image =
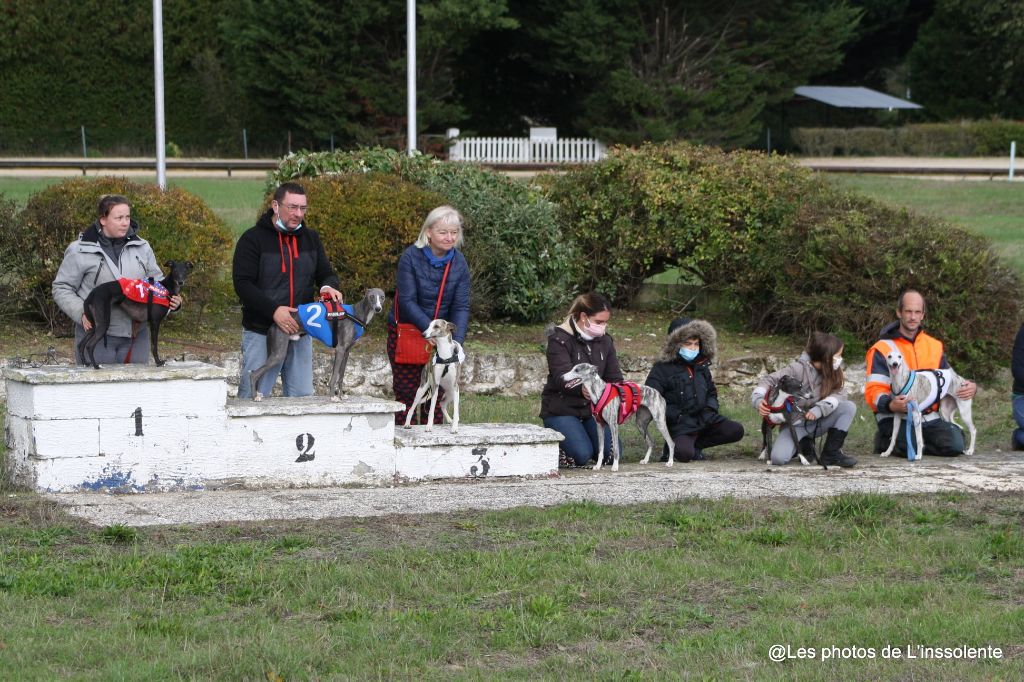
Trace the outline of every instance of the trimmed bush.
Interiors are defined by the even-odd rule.
[[[859,127],[855,128],[793,128],[790,135],[797,152],[810,156],[931,156],[954,157],[985,156],[1003,156],[1008,154],[1011,141],[1024,141],[1024,121],[994,120],[915,124],[894,128]]]
[[[894,320],[898,293],[907,287],[921,290],[927,301],[926,330],[944,342],[953,365],[967,376],[989,377],[1008,363],[1014,337],[1020,323],[1022,288],[1019,274],[998,258],[987,239],[933,218],[921,216],[837,189],[822,181],[810,190],[793,225],[778,232],[775,248],[788,255],[786,266],[740,280],[743,263],[736,262],[725,272],[737,276],[736,293],[747,301],[757,327],[766,331],[798,331],[806,329],[846,330],[868,345],[876,340],[881,327]]]
[[[678,144],[613,149],[607,161],[574,171],[550,183],[551,197],[562,205],[563,228],[576,239],[588,265],[579,282],[580,288],[598,288],[623,306],[629,303],[644,278],[675,265],[709,288],[719,291],[756,331],[792,334],[802,339],[813,328],[833,332],[870,346],[883,326],[893,320],[897,293],[908,286],[920,289],[928,301],[927,328],[946,343],[953,363],[967,376],[987,377],[1006,364],[1019,319],[1022,288],[1019,276],[995,256],[986,240],[950,225],[841,191],[783,158],[748,152],[725,153],[717,149]]]
[[[79,234],[96,220],[96,205],[103,194],[123,194],[131,201],[133,218],[140,224],[140,236],[150,242],[160,264],[169,259],[194,261],[195,268],[186,285],[184,296],[189,306],[198,311],[227,292],[223,274],[230,257],[233,242],[229,228],[198,197],[176,188],[161,192],[157,186],[136,183],[122,178],[82,179],[66,180],[32,195],[14,225],[0,231],[0,265],[4,271],[16,275],[17,299],[21,310],[38,314],[54,330],[64,334],[71,329],[71,324],[53,301],[51,286],[67,247]]]
[[[306,191],[310,209],[308,217],[310,226],[320,234],[329,258],[338,273],[347,302],[356,302],[367,288],[393,289],[398,259],[405,248],[417,238],[424,219],[430,210],[444,203],[443,198],[420,188],[395,176],[378,173],[346,173],[305,179],[301,182]]]
[[[638,149],[614,147],[604,162],[577,169],[550,183],[550,198],[562,207],[559,215],[564,231],[572,236],[585,261],[578,288],[601,290],[619,305],[629,304],[646,278],[675,266],[708,284],[719,281],[714,268],[724,254],[743,254],[764,267],[774,266],[773,254],[761,248],[768,226],[780,226],[793,217],[810,174],[779,157],[770,157],[754,152],[725,152],[716,148],[681,143],[666,145],[645,145]]]
[[[474,315],[481,318],[505,317],[528,322],[546,319],[573,295],[573,250],[561,233],[555,218],[556,207],[534,187],[476,166],[438,161],[422,155],[410,157],[388,149],[374,148],[347,152],[294,154],[286,158],[271,179],[273,187],[283,181],[342,173],[364,173],[373,171],[392,174],[438,195],[461,211],[465,218],[465,255],[472,271]]]

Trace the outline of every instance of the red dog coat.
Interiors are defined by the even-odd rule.
[[[590,406],[594,416],[601,425],[605,423],[601,414],[613,396],[613,391],[620,399],[620,405],[617,417],[618,424],[622,424],[634,413],[639,409],[642,401],[642,387],[634,382],[624,382],[620,383],[607,383],[603,392],[597,403]]]
[[[120,285],[122,292],[129,300],[140,303],[146,303],[150,302],[149,296],[152,292],[152,302],[170,308],[170,297],[169,293],[164,286],[157,282],[151,282],[146,280],[136,279],[120,278],[118,281]]]

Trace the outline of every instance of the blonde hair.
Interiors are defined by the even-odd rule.
[[[462,228],[463,218],[460,212],[453,207],[448,205],[444,205],[436,208],[431,211],[426,218],[421,228],[420,234],[414,244],[418,248],[423,248],[428,245],[427,234],[428,230],[437,223],[455,225],[459,230],[459,235],[455,245],[456,248],[461,248],[463,244],[463,230]]]

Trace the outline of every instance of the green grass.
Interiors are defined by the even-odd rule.
[[[254,224],[261,204],[266,183],[263,179],[243,178],[224,178],[177,177],[169,179],[168,185],[184,189],[202,198],[218,216],[226,222],[237,238],[243,231]],[[14,200],[19,207],[23,207],[31,194],[68,178],[64,177],[34,177],[0,176],[0,194]]]
[[[999,254],[1024,274],[1024,241],[1021,237],[1021,225],[1024,220],[1024,184],[1001,181],[949,181],[861,175],[834,175],[827,176],[841,186],[858,191],[892,205],[908,208],[917,212],[949,220],[991,240]]]
[[[1017,495],[887,497],[855,494],[826,500],[712,501],[694,499],[622,508],[575,502],[551,508],[410,517],[227,524],[196,528],[98,529],[61,516],[44,501],[20,497],[0,500],[0,620],[0,668],[27,680],[71,677],[97,679],[682,679],[1019,679],[1024,672],[1020,646],[1024,622],[1024,537],[1020,529],[1024,501]],[[1014,659],[998,661],[884,660],[880,653],[884,646],[995,646]],[[873,648],[877,657],[865,660],[768,660],[768,648],[777,644],[822,650],[832,646]]]

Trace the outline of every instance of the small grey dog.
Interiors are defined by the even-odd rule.
[[[374,315],[382,311],[386,295],[381,289],[373,288],[366,291],[363,298],[351,307],[351,312],[336,320],[324,319],[313,324],[330,324],[332,328],[334,358],[329,388],[332,402],[339,400],[350,350]],[[298,339],[300,335],[307,333],[298,313],[291,313],[301,330],[299,335],[289,336],[275,324],[271,325],[267,335],[267,362],[259,368],[250,372],[249,380],[254,401],[260,402],[264,396],[258,391],[259,381],[271,367],[283,362],[286,356],[289,342]],[[305,324],[311,324],[313,317]]]
[[[459,391],[459,378],[461,366],[466,357],[464,349],[453,337],[456,328],[454,324],[442,319],[434,319],[423,333],[424,338],[433,341],[435,349],[429,360],[423,367],[420,384],[412,405],[407,412],[404,428],[411,428],[410,423],[415,410],[429,397],[430,401],[426,431],[432,431],[435,408],[438,398],[438,387],[444,389],[445,395],[441,406],[443,418],[450,423],[452,433],[458,433],[460,400]],[[449,405],[453,410],[448,411]]]
[[[648,447],[645,456],[640,463],[648,464],[655,444],[648,432],[649,425],[653,420],[669,448],[667,466],[672,467],[674,460],[674,442],[666,424],[666,402],[658,391],[645,385],[639,387],[641,391],[640,404],[635,413],[635,423],[643,436]],[[605,402],[600,411],[601,419],[597,419],[598,447],[597,462],[593,470],[601,470],[604,456],[604,430],[601,420],[610,429],[613,455],[612,472],[619,470],[620,453],[618,434],[619,422],[618,418],[622,400],[614,390],[611,395]],[[569,388],[582,384],[586,389],[592,403],[596,406],[600,405],[608,384],[599,376],[596,366],[586,363],[579,363],[562,376]]]
[[[972,417],[972,400],[963,400],[957,397],[956,392],[966,381],[951,369],[913,370],[908,369],[902,355],[898,350],[892,350],[885,357],[889,368],[893,396],[906,395],[917,409],[910,409],[906,418],[911,419],[918,447],[915,454],[915,461],[922,459],[924,452],[924,442],[922,436],[922,412],[938,401],[941,418],[952,423],[954,413],[958,410],[970,432],[970,446],[964,451],[964,455],[973,455],[976,442],[976,430]],[[887,458],[894,451],[900,429],[901,414],[894,411],[892,435],[888,449],[879,455]]]

